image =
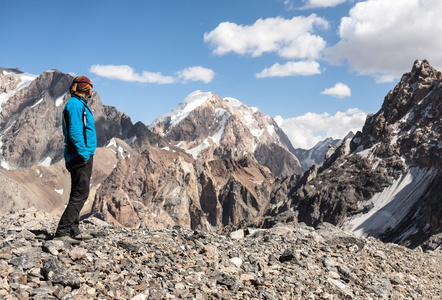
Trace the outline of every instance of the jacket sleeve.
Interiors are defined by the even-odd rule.
[[[75,146],[78,154],[82,157],[83,161],[87,161],[89,159],[89,155],[86,147],[84,138],[83,129],[84,127],[82,118],[84,109],[83,105],[79,102],[78,104],[74,102],[75,104],[70,106],[68,110],[69,122],[69,136],[72,142]]]

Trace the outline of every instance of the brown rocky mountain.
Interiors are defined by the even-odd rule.
[[[34,165],[29,168],[23,168],[14,170],[0,169],[0,212],[3,213],[33,207],[58,214],[63,212],[64,204],[68,201],[70,189],[70,177],[64,165],[64,160],[61,160],[50,166],[44,166]],[[95,192],[102,182],[107,178],[123,155],[115,145],[108,145],[110,146],[97,149],[94,161],[96,167],[93,170],[91,181],[91,194],[82,213],[89,213],[94,199]]]
[[[345,139],[341,145],[324,163],[322,167],[313,167],[301,176],[297,175],[287,179],[273,192],[272,200],[267,209],[265,216],[294,217],[299,221],[315,226],[323,222],[329,222],[361,235],[373,236],[389,242],[401,243],[413,247],[426,242],[440,235],[442,224],[442,175],[441,146],[442,88],[441,73],[430,66],[427,60],[415,62],[411,72],[404,74],[394,89],[386,96],[381,109],[376,114],[368,116],[362,131],[357,133],[353,139]]]
[[[298,161],[290,151],[291,145],[286,136],[273,120],[256,109],[250,108],[239,101],[231,98],[222,99],[215,94],[197,91],[191,94],[170,113],[157,118],[148,128],[165,139],[155,147],[137,148],[139,154],[125,160],[121,160],[114,171],[97,191],[92,213],[109,222],[131,227],[148,226],[153,224],[171,227],[177,224],[186,227],[213,230],[230,225],[251,222],[261,214],[261,209],[267,205],[275,175],[291,174],[302,171]]]
[[[156,119],[148,128],[170,140],[172,144],[183,149],[195,158],[204,161],[219,158],[229,158],[236,159],[251,155],[262,165],[267,167],[277,176],[283,177],[302,172],[302,168],[296,156],[292,154],[294,150],[288,138],[272,118],[264,114],[256,108],[252,108],[233,98],[221,98],[216,94],[209,92],[196,91],[187,96],[173,111]]]
[[[274,177],[267,168],[261,166],[254,160],[248,157],[235,160],[228,158],[203,162],[194,159],[179,148],[171,149],[167,147],[161,148],[151,147],[141,153],[133,151],[119,162],[109,177],[105,180],[97,191],[92,211],[94,215],[111,223],[118,224],[129,227],[146,227],[150,226],[171,227],[178,225],[188,228],[196,228],[211,230],[231,224],[235,224],[245,221],[252,221],[266,204]]]

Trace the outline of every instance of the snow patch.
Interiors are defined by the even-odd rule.
[[[255,184],[262,185],[263,183],[263,181],[258,180],[250,178],[249,179],[250,181]]]
[[[67,92],[65,92],[65,93],[56,99],[55,103],[56,107],[60,106],[63,102],[64,101],[64,97],[69,93]]]
[[[246,122],[246,125],[249,127],[255,123],[256,123],[256,121],[254,117],[247,111],[243,112],[242,113]]]
[[[251,132],[250,133],[254,136],[258,138],[264,133],[264,129],[253,129],[249,131]]]
[[[154,120],[148,128],[150,129],[154,128],[157,124],[164,123],[169,123],[171,128],[180,122],[185,118],[194,110],[213,97],[212,93],[210,92],[195,91],[187,96],[180,104],[169,113],[165,114]]]
[[[366,213],[361,213],[357,215],[345,218],[341,225],[342,229],[351,231],[360,236],[378,236],[390,229],[396,227],[399,223],[409,212],[412,207],[422,196],[425,191],[431,183],[438,172],[433,169],[427,169],[413,168],[408,173],[403,175],[394,181],[392,185],[381,192],[374,195],[371,199],[360,204],[360,206],[373,205],[373,208]]]
[[[46,158],[40,161],[37,165],[40,166],[49,167],[51,165],[52,159],[51,157],[46,157]]]
[[[357,154],[363,157],[368,158],[371,162],[376,158],[373,153],[374,148],[380,145],[379,144],[378,142],[377,144],[375,144],[371,147],[364,150],[362,150],[362,145],[358,147],[358,149],[354,152]]]
[[[187,150],[187,142],[185,141],[180,141],[177,145],[176,143],[176,147],[178,147],[184,150]]]
[[[217,121],[219,122],[219,129],[214,135],[210,137],[217,146],[220,146],[221,139],[224,133],[227,122],[231,115],[231,114],[224,109],[218,108],[215,111],[215,117],[221,120]]]
[[[116,138],[112,138],[108,144],[107,143],[106,147],[113,147],[117,148],[117,143],[115,139]]]
[[[128,145],[132,145],[135,141],[137,138],[136,134],[135,136],[134,136],[130,138],[125,140],[125,141]]]
[[[10,164],[3,159],[2,158],[0,165],[3,168],[7,170],[12,170],[17,169],[15,168]]]
[[[405,123],[409,123],[412,119],[413,121],[414,116],[414,112],[410,109],[404,116],[400,121],[400,122]]]
[[[42,102],[44,98],[41,98],[41,99],[31,106],[31,108],[33,108]]]
[[[176,152],[176,151],[171,149],[168,147],[163,147],[165,148],[161,148],[161,150],[169,151]]]
[[[222,99],[226,102],[227,102],[228,105],[233,108],[238,108],[242,106],[243,104],[242,102],[234,98],[230,97],[226,97]]]
[[[191,149],[187,150],[186,149],[186,154],[187,153],[193,156],[194,159],[197,159],[198,155],[204,150],[210,147],[210,144],[208,140],[206,138],[201,144]]]
[[[118,146],[118,150],[122,158],[125,159],[126,158],[124,154],[124,149],[120,146]]]
[[[271,136],[274,136],[276,134],[275,127],[272,125],[268,125],[267,128],[267,130]]]

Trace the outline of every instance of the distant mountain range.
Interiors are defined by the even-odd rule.
[[[427,61],[416,61],[411,72],[405,74],[395,88],[387,95],[379,112],[368,117],[362,131],[339,140],[327,139],[309,150],[294,149],[287,137],[273,119],[233,98],[222,98],[211,92],[196,91],[187,96],[173,111],[157,118],[149,127],[140,122],[133,124],[128,116],[113,107],[103,105],[96,91],[89,103],[95,115],[98,140],[91,195],[84,211],[112,223],[129,227],[158,226],[171,227],[177,225],[195,229],[224,231],[246,226],[267,227],[279,222],[303,222],[315,226],[323,222],[330,222],[361,235],[372,235],[386,241],[401,243],[413,247],[438,240],[442,229],[441,152],[440,136],[442,83],[440,72],[432,68]],[[69,97],[67,90],[73,78],[56,70],[51,70],[35,76],[13,69],[0,68],[0,201],[1,212],[32,206],[59,213],[68,199],[69,176],[64,168],[61,123],[61,112]]]
[[[315,146],[310,149],[306,150],[307,149],[296,148],[293,152],[300,162],[303,169],[306,170],[310,168],[310,167],[314,165],[318,166],[322,166],[323,162],[327,155],[327,153],[333,153],[336,148],[342,143],[343,139],[338,139],[328,138],[324,140],[319,142]],[[353,137],[354,134],[351,132],[346,136]]]

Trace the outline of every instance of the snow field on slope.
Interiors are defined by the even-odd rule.
[[[361,213],[344,219],[341,226],[342,229],[354,232],[357,236],[378,236],[391,228],[395,228],[409,212],[413,205],[421,198],[436,175],[438,173],[433,169],[428,169],[412,168],[409,172],[403,175],[393,182],[391,186],[376,194],[369,200],[363,203],[363,205],[373,204],[373,208],[366,213]]]

